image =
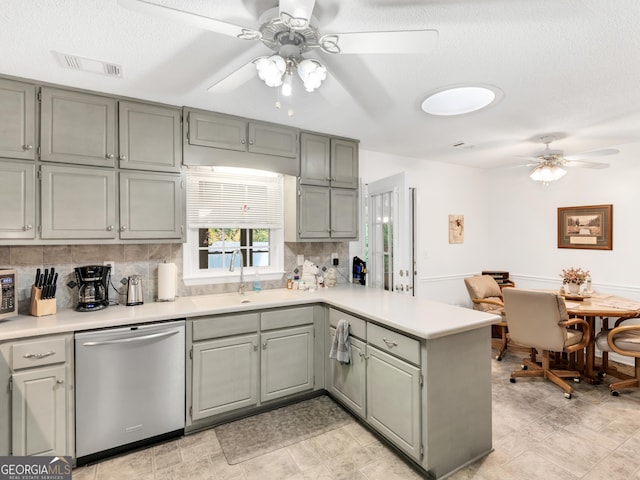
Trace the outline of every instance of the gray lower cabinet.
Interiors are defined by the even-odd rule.
[[[419,461],[421,457],[421,400],[420,369],[398,358],[388,354],[368,344],[367,346],[367,422],[410,456]]]
[[[36,153],[36,90],[34,85],[10,80],[0,79],[0,157],[34,160]]]
[[[252,334],[225,338],[202,342],[193,345],[193,385],[198,387],[193,389],[192,408],[192,420],[197,420],[245,407],[256,405],[258,401],[258,334]]]
[[[35,163],[28,161],[13,161],[0,159],[0,204],[4,206],[0,211],[0,239],[34,239],[36,230],[35,185]]]
[[[10,429],[10,451],[1,453],[17,456],[36,455],[60,456],[65,455],[74,455],[73,420],[73,399],[72,373],[73,367],[72,338],[70,334],[47,336],[31,339],[9,342],[0,345],[0,363],[9,371],[11,384],[10,393],[11,405],[9,417]]]
[[[72,91],[43,87],[41,91],[41,160],[47,161],[98,166],[115,166],[116,139],[116,100],[112,98]]]
[[[124,240],[143,239],[181,239],[184,231],[184,198],[183,183],[180,174],[169,174],[145,172],[120,172],[119,196],[120,200],[120,238]]]
[[[340,363],[334,360],[330,360],[329,368],[328,390],[355,414],[362,418],[366,418],[366,370],[367,366],[366,357],[366,344],[362,341],[350,336],[351,360],[349,364]],[[331,329],[331,336],[332,341],[335,334],[335,329]]]
[[[271,401],[309,391],[314,388],[315,361],[314,307],[308,306],[238,314],[207,316],[190,320],[186,338],[191,342],[188,366],[188,379],[187,403],[191,404],[188,412],[187,427],[198,422],[201,426],[208,418],[223,414],[222,418],[228,418],[241,408],[244,413],[249,409]]]
[[[182,160],[181,135],[181,113],[180,109],[133,102],[120,101],[118,105],[119,127],[119,154],[118,158],[120,168],[164,172],[180,172]]]
[[[260,393],[261,401],[264,402],[313,389],[314,383],[314,327],[312,325],[261,333],[261,389]]]
[[[41,235],[43,239],[115,239],[117,234],[116,227],[116,194],[115,171],[106,169],[55,165],[41,165]]]

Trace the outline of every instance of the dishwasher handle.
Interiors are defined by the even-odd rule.
[[[97,341],[86,342],[81,345],[85,346],[97,346],[115,344],[129,343],[170,336],[179,333],[179,330],[172,330],[168,331],[145,335],[111,340]]]

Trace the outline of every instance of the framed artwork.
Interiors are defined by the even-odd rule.
[[[558,248],[591,249],[612,250],[612,204],[607,205],[564,207],[558,208]]]
[[[464,215],[448,215],[449,233],[449,244],[462,244],[464,241]]]

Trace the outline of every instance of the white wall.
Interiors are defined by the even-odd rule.
[[[560,271],[571,266],[591,270],[594,289],[640,300],[640,258],[638,254],[640,231],[640,144],[619,146],[620,154],[595,160],[611,163],[610,168],[599,170],[576,168],[568,168],[567,174],[557,182],[545,186],[529,179],[528,168],[498,169],[489,178],[490,227],[489,232],[490,262],[511,272],[519,287],[560,287]],[[584,249],[557,249],[557,207],[613,204],[613,251]]]
[[[360,150],[360,174],[365,184],[404,171],[411,187],[417,188],[417,295],[460,305],[470,305],[461,278],[487,269],[508,270],[518,286],[536,288],[559,288],[561,269],[573,266],[591,270],[595,290],[640,300],[640,257],[638,253],[640,233],[640,144],[619,145],[620,154],[596,160],[612,164],[606,169],[569,168],[567,174],[559,181],[545,186],[528,178],[529,168],[502,168],[489,171],[429,161]],[[613,204],[613,251],[566,249],[557,249],[557,207],[600,204]],[[463,244],[448,244],[448,214],[463,214],[465,218],[465,236]],[[361,255],[357,245],[352,245],[351,255]]]
[[[490,214],[488,177],[486,171],[478,169],[379,153],[360,149],[360,176],[365,184],[403,171],[407,173],[408,186],[416,188],[416,227],[417,231],[416,254],[418,278],[415,292],[418,296],[437,299],[448,303],[470,305],[462,279],[471,274],[478,273],[484,269],[495,269],[502,266],[490,264],[489,223]],[[448,214],[464,214],[465,230],[464,244],[448,244]],[[360,254],[356,246],[352,246],[352,254]]]

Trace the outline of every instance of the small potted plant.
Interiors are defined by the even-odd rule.
[[[580,290],[580,286],[585,283],[586,280],[589,275],[589,271],[585,271],[580,268],[575,268],[571,268],[562,270],[562,274],[560,274],[563,280],[563,284],[568,291],[568,293],[574,294],[578,294]]]

